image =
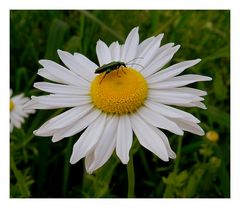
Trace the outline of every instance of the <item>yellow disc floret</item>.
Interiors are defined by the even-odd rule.
[[[147,96],[148,90],[147,82],[141,74],[134,69],[122,67],[109,73],[105,75],[106,72],[102,73],[95,78],[92,82],[91,87],[91,92],[90,92],[93,104],[102,111],[106,113],[119,114],[125,114],[133,112],[137,110],[141,106],[142,106]]]
[[[12,100],[10,98],[10,113],[12,111],[15,105],[14,104]]]
[[[219,140],[219,134],[215,131],[208,131],[206,135],[206,136],[209,141],[216,142]]]

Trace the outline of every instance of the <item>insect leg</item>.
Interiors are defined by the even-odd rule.
[[[120,77],[121,77],[118,73],[121,68],[119,66],[119,69],[117,69],[117,76]]]
[[[124,74],[126,74],[125,70],[124,72],[124,67],[119,68],[121,69]]]
[[[100,82],[100,84],[101,84],[103,80],[106,76],[108,73],[106,71],[103,77]]]

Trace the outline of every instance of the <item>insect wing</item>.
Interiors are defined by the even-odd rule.
[[[119,63],[117,62],[112,62],[108,64],[105,64],[95,70],[95,73],[100,73],[110,70],[108,69],[112,69],[118,66]]]

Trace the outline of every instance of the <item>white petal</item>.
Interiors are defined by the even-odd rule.
[[[46,132],[50,130],[59,129],[63,128],[72,124],[83,117],[84,116],[92,109],[92,106],[86,105],[85,106],[81,106],[73,108],[64,112],[57,116],[49,120],[42,125],[36,132],[37,135],[41,135],[41,132]]]
[[[154,83],[153,84],[149,84],[149,88],[156,89],[163,89],[179,87],[187,85],[195,82],[202,81],[208,81],[213,80],[209,77],[200,75],[195,75],[189,74],[191,75],[184,75],[171,78],[166,81]]]
[[[178,88],[170,88],[162,90],[159,91],[163,91],[174,92],[178,93],[191,94],[195,96],[206,96],[207,94],[207,92],[205,91],[199,90],[194,88],[186,87],[182,87]]]
[[[23,107],[25,110],[40,109],[54,109],[57,107],[53,106],[52,106],[44,104],[39,103],[35,100],[31,100],[27,102]]]
[[[168,153],[164,143],[157,133],[156,132],[152,130],[152,128],[137,115],[136,114],[132,114],[130,117],[131,123],[134,131],[141,145],[152,152],[164,161],[168,161],[169,160],[168,155]]]
[[[157,112],[158,112],[164,116],[171,118],[185,118],[183,119],[187,120],[198,123],[201,122],[198,119],[191,114],[175,108],[159,103],[151,101],[152,100],[147,100],[146,102],[145,100],[145,105],[149,108]]]
[[[207,109],[207,108],[204,103],[200,102],[190,102],[192,103],[180,104],[173,104],[175,105],[185,107],[198,107],[203,109]]]
[[[63,94],[80,95],[88,95],[89,93],[89,89],[85,88],[81,88],[77,86],[69,85],[65,85],[52,83],[46,82],[36,82],[35,84],[34,82],[34,87],[43,91],[51,93]]]
[[[102,67],[102,65],[110,63],[112,59],[110,51],[108,47],[103,41],[100,40],[97,42],[96,51],[100,67],[101,65]]]
[[[74,53],[74,57],[77,62],[82,64],[80,65],[87,69],[92,73],[94,73],[96,69],[97,67],[98,69],[98,65],[97,65],[93,62],[90,60],[85,56],[79,53]]]
[[[11,99],[14,103],[17,102],[22,99],[24,95],[23,94],[23,93],[20,94],[12,97]]]
[[[123,50],[121,56],[121,61],[126,62],[128,62],[135,58],[137,52],[137,48],[139,43],[139,38],[138,29],[140,28],[136,27],[134,28],[133,28],[126,39]]]
[[[21,123],[25,122],[24,121],[24,119],[18,115],[16,114],[18,113],[12,113],[11,116],[11,121],[13,122],[14,126],[17,126],[15,127],[20,128],[21,127]]]
[[[152,60],[155,55],[163,37],[163,34],[162,34],[158,35],[159,36],[153,38],[151,42],[146,46],[145,47],[140,53],[138,53],[137,57],[141,58],[142,57],[144,58],[142,59],[136,60],[136,63],[144,67],[148,65],[151,60]]]
[[[104,131],[101,137],[97,143],[93,153],[94,155],[94,159],[92,163],[91,163],[89,167],[89,171],[92,172],[94,171],[106,163],[106,162],[111,156],[116,145],[116,133],[118,121],[118,117],[114,116],[112,118],[107,121],[105,126]]]
[[[171,52],[171,48],[172,48],[174,44],[173,43],[170,43],[166,44],[157,49],[154,56],[152,57],[151,64],[150,62],[148,66],[145,67],[148,67],[152,65],[153,64],[157,65],[155,64],[156,60],[161,59],[169,53],[170,50]],[[142,71],[144,68],[141,67],[139,71]],[[154,38],[153,42],[155,40]]]
[[[193,98],[189,97],[170,96],[161,95],[161,94],[156,91],[156,93],[154,92],[150,92],[148,96],[148,99],[153,101],[156,102],[163,104],[172,105],[180,105],[178,106],[188,104],[192,102],[192,100],[203,100],[203,98],[199,97],[195,98],[195,95]]]
[[[67,52],[59,50],[57,50],[58,54],[62,61],[70,70],[78,75],[84,79],[89,80],[87,81],[92,81],[92,80],[95,76],[92,70],[90,70],[88,69],[92,66],[90,64],[90,66],[83,64],[76,59],[73,55]]]
[[[202,136],[205,134],[202,128],[197,124],[193,122],[184,120],[182,119],[181,119],[174,118],[170,119],[177,123],[179,127],[185,131],[187,131],[197,135]]]
[[[141,72],[145,78],[153,74],[159,70],[170,61],[176,52],[177,52],[180,47],[179,45],[176,46],[170,49],[169,50],[168,52],[164,52],[160,54],[162,55],[152,61],[151,64],[150,64],[141,71]]]
[[[101,111],[94,109],[95,110],[91,111],[79,120],[74,123],[73,124],[55,132],[54,133],[54,137],[53,135],[52,141],[55,142],[59,141],[64,138],[72,136],[80,132],[88,126],[94,121],[98,118],[101,113]]]
[[[154,35],[153,37],[150,37],[146,39],[139,44],[137,53],[136,57],[141,57],[139,55],[141,54],[144,49],[145,51],[146,46],[147,48],[150,43],[151,45],[151,42],[155,39]]]
[[[116,153],[119,158],[123,164],[127,164],[129,160],[129,153],[132,143],[133,138],[133,134],[132,130],[131,123],[128,116],[126,115],[119,117],[119,121],[117,130],[116,135],[117,139],[116,140]]]
[[[176,154],[174,152],[171,148],[167,137],[162,131],[154,127],[151,127],[153,131],[155,131],[159,136],[162,140],[168,152],[168,154],[169,158],[174,159],[176,158]]]
[[[42,68],[38,70],[37,74],[49,80],[60,83],[66,83],[61,79],[60,79],[57,77],[49,73],[45,68]]]
[[[194,60],[186,61],[179,63],[175,64],[166,68],[165,69],[158,72],[152,75],[147,78],[148,83],[153,83],[163,81],[178,75],[184,71],[186,69],[195,65],[201,61],[201,59],[198,59]]]
[[[55,106],[55,108],[69,107],[73,107],[83,105],[90,103],[91,103],[91,100],[89,96],[78,96],[66,97],[68,96],[61,97],[57,94],[50,94],[52,95],[37,96],[39,97],[32,96],[31,98],[37,102],[42,104],[45,105]]]
[[[183,131],[173,122],[167,118],[163,116],[157,112],[145,107],[141,107],[137,112],[137,114],[139,114],[143,120],[148,122],[148,123],[152,125],[160,128],[165,129],[178,135],[183,135]]]
[[[173,100],[182,99],[184,104],[185,101],[187,103],[192,102],[203,101],[204,99],[204,98],[194,95],[195,94],[183,93],[178,91],[174,91],[174,89],[170,90],[156,90],[154,89],[149,92],[149,98],[159,99],[159,102],[163,103],[167,100]]]
[[[202,90],[197,89],[188,87],[179,87],[181,88],[167,89],[170,90],[178,91],[180,92],[192,94],[199,96],[206,96],[207,94],[207,92]]]
[[[120,50],[120,46],[118,42],[116,41],[117,42],[113,42],[110,46],[109,48],[111,52],[112,61],[119,61],[120,59],[120,55],[121,51]]]
[[[46,71],[58,79],[61,80],[62,83],[79,86],[89,86],[90,83],[84,79],[62,66],[52,61],[48,60],[40,60],[39,63],[43,66]]]
[[[74,164],[87,155],[90,150],[91,152],[91,150],[98,141],[102,134],[105,126],[106,116],[107,115],[103,114],[97,118],[84,132],[80,137],[73,147],[73,151],[70,159],[70,163],[73,164]]]
[[[85,168],[88,174],[92,174],[93,171],[90,169],[90,165],[93,163],[95,158],[94,157],[94,152],[93,151],[89,153],[88,153],[85,158]]]

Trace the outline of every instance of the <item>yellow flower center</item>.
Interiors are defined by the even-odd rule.
[[[141,106],[142,106],[147,96],[148,90],[147,82],[141,74],[135,70],[131,68],[127,67],[128,68],[122,67],[120,69],[114,70],[107,74],[106,73],[102,73],[95,77],[96,78],[92,81],[90,94],[91,94],[93,104],[102,111],[106,113],[119,114],[125,114],[133,112],[137,110]]]
[[[10,98],[10,113],[12,111],[15,105],[14,104],[12,100]]]
[[[215,131],[208,131],[206,135],[206,136],[209,141],[216,142],[219,140],[219,134]]]

